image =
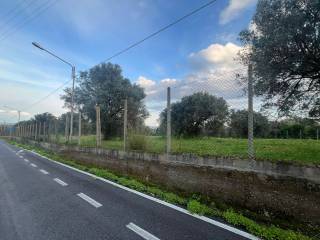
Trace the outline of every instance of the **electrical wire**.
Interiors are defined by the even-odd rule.
[[[67,81],[61,85],[57,88],[55,89],[51,92],[45,96],[33,103],[29,106],[28,107],[23,109],[22,111],[28,110],[32,108],[36,105],[40,103],[55,93],[59,90],[61,89],[72,81],[72,79],[71,79]]]
[[[18,17],[22,15],[26,10],[36,2],[38,1],[36,0],[32,0],[29,2],[26,1],[22,3],[24,3],[28,4],[22,7],[23,8],[18,8],[18,5],[16,8],[12,9],[14,11],[11,11],[11,17],[10,14],[8,14],[2,19],[6,19],[0,24],[4,26],[9,25],[9,23],[13,21]],[[4,31],[0,34],[3,35],[7,31]],[[7,15],[8,17],[6,20]]]
[[[167,25],[154,32],[140,40],[132,44],[120,51],[114,54],[110,57],[105,60],[104,62],[106,62],[118,56],[135,47],[139,45],[145,41],[155,36],[171,27],[189,17],[193,15],[216,2],[218,0],[212,0],[197,8],[181,17]],[[43,101],[48,97],[50,96],[71,81],[72,80],[70,80],[50,93],[46,96],[37,101],[27,108],[25,109],[29,109]],[[4,39],[0,39],[0,41],[2,40]]]
[[[194,10],[181,17],[170,23],[164,26],[158,30],[150,34],[138,41],[119,51],[114,54],[103,61],[103,62],[107,62],[116,57],[122,54],[139,45],[149,39],[155,36],[173,26],[187,18],[195,14],[205,8],[211,5],[217,1],[218,0],[212,0]]]
[[[12,29],[9,29],[3,33],[0,37],[0,41],[2,41],[6,39],[10,36],[15,33],[27,24],[43,13],[55,4],[59,0],[52,0],[54,1],[48,0],[43,4],[37,7],[33,13],[33,14],[28,17],[28,18],[14,26]]]

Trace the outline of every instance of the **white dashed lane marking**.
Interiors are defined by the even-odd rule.
[[[97,208],[101,207],[103,205],[101,204],[88,196],[87,195],[83,193],[80,193],[76,195],[80,196],[79,197],[86,201],[93,206]]]
[[[30,165],[33,167],[37,167],[37,165],[32,163]]]
[[[29,162],[29,160],[28,159],[24,159],[25,162]]]
[[[126,226],[127,228],[131,230],[137,234],[141,237],[147,240],[161,240],[150,233],[143,229],[131,222],[127,225]]]
[[[42,169],[40,170],[39,171],[46,175],[49,174],[48,172]]]
[[[53,180],[59,184],[63,186],[68,186],[68,184],[58,178],[54,178]]]

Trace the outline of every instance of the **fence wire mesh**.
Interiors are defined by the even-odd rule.
[[[112,95],[117,101],[110,104],[99,103],[99,99],[90,107],[84,107],[83,104],[76,105],[76,110],[73,117],[73,135],[69,136],[71,115],[68,111],[60,115],[56,116],[49,112],[35,115],[30,119],[11,124],[2,124],[0,130],[1,136],[13,136],[40,141],[47,141],[53,143],[97,147],[127,151],[135,151],[165,154],[192,154],[204,156],[221,156],[249,158],[257,157],[263,158],[270,154],[265,149],[269,147],[283,146],[287,144],[286,140],[295,139],[319,140],[319,119],[312,119],[307,117],[307,110],[298,109],[292,112],[293,117],[278,117],[276,110],[261,111],[262,102],[259,97],[253,97],[253,129],[255,150],[248,148],[248,129],[248,71],[246,67],[236,67],[232,69],[222,69],[206,72],[201,75],[189,75],[182,80],[176,79],[165,79],[155,82],[142,77],[135,83],[142,88],[146,96],[138,106],[134,96],[127,96],[121,92]],[[124,91],[130,91],[130,86]]]

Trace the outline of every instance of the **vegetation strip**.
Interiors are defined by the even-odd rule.
[[[54,153],[35,147],[28,145],[18,143],[10,140],[9,143],[17,146],[23,148],[34,151],[44,156],[54,160],[71,166],[98,176],[115,182],[122,185],[141,192],[146,193],[170,203],[185,207],[192,213],[195,213],[200,215],[220,217],[229,223],[233,225],[244,229],[250,233],[266,240],[310,240],[312,239],[298,232],[290,230],[285,230],[273,225],[269,226],[260,224],[246,217],[230,208],[224,211],[213,207],[210,207],[202,203],[197,199],[193,198],[189,199],[179,196],[174,193],[165,191],[155,186],[147,185],[135,179],[117,175],[105,169],[87,166],[79,164],[72,160],[63,157]]]

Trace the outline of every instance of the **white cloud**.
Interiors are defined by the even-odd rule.
[[[204,66],[210,65],[209,67],[220,65],[220,67],[233,67],[238,62],[234,60],[241,49],[241,47],[233,43],[229,42],[228,43],[224,45],[220,44],[212,44],[205,49],[202,50],[196,53],[191,53],[190,56],[191,59],[197,63],[195,64],[199,64],[206,65]]]
[[[160,82],[164,85],[169,86],[171,86],[177,83],[177,80],[175,79],[166,78],[164,80],[163,78]]]
[[[155,85],[156,83],[155,81],[145,78],[147,77],[141,76],[140,76],[136,82],[137,84],[143,88],[149,88]]]
[[[147,96],[145,100],[146,106],[150,113],[150,117],[146,120],[146,124],[150,126],[157,126],[160,112],[166,107],[166,89],[169,85],[171,88],[171,96],[172,102],[178,101],[184,96],[190,95],[195,92],[204,91],[208,92],[219,97],[223,97],[231,107],[240,109],[246,107],[246,99],[244,96],[242,88],[239,84],[236,75],[239,73],[243,74],[245,69],[236,59],[238,52],[243,48],[240,46],[230,42],[229,42],[224,45],[222,44],[212,44],[206,48],[194,53],[190,53],[189,58],[192,71],[181,79],[169,78],[162,79],[157,81],[141,76],[138,78],[137,83],[145,89]]]
[[[220,24],[225,24],[237,18],[242,12],[244,10],[249,7],[253,5],[258,1],[256,0],[229,0],[229,3],[227,7],[221,12],[220,17]]]

